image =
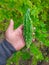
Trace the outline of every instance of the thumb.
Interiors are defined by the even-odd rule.
[[[9,30],[13,30],[14,26],[14,23],[12,19],[11,18],[9,26]]]

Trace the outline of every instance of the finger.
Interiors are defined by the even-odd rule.
[[[11,30],[13,30],[14,26],[14,23],[12,19],[11,18],[10,23],[8,29]]]
[[[21,25],[16,29],[15,30],[15,31],[19,30],[23,30],[23,25]]]
[[[23,25],[20,25],[15,31],[15,33],[19,33],[22,34],[23,32],[22,33],[23,29],[22,31],[23,27]]]
[[[23,25],[21,25],[17,28],[20,29],[22,30],[23,29]]]
[[[32,42],[35,42],[36,40],[37,39],[33,39]]]

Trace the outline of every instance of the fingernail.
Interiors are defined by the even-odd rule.
[[[11,19],[10,22],[13,22],[13,19]]]

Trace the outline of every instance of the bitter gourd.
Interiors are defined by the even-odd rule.
[[[32,25],[32,21],[30,15],[30,9],[27,9],[27,12],[25,14],[23,23],[24,25],[24,30],[23,28],[24,35],[24,39],[26,43],[26,47],[29,48],[32,42],[32,30],[33,32],[32,28],[33,29]]]

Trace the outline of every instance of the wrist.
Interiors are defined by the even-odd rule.
[[[3,42],[7,48],[11,51],[11,53],[15,52],[16,50],[8,40],[4,39]]]

